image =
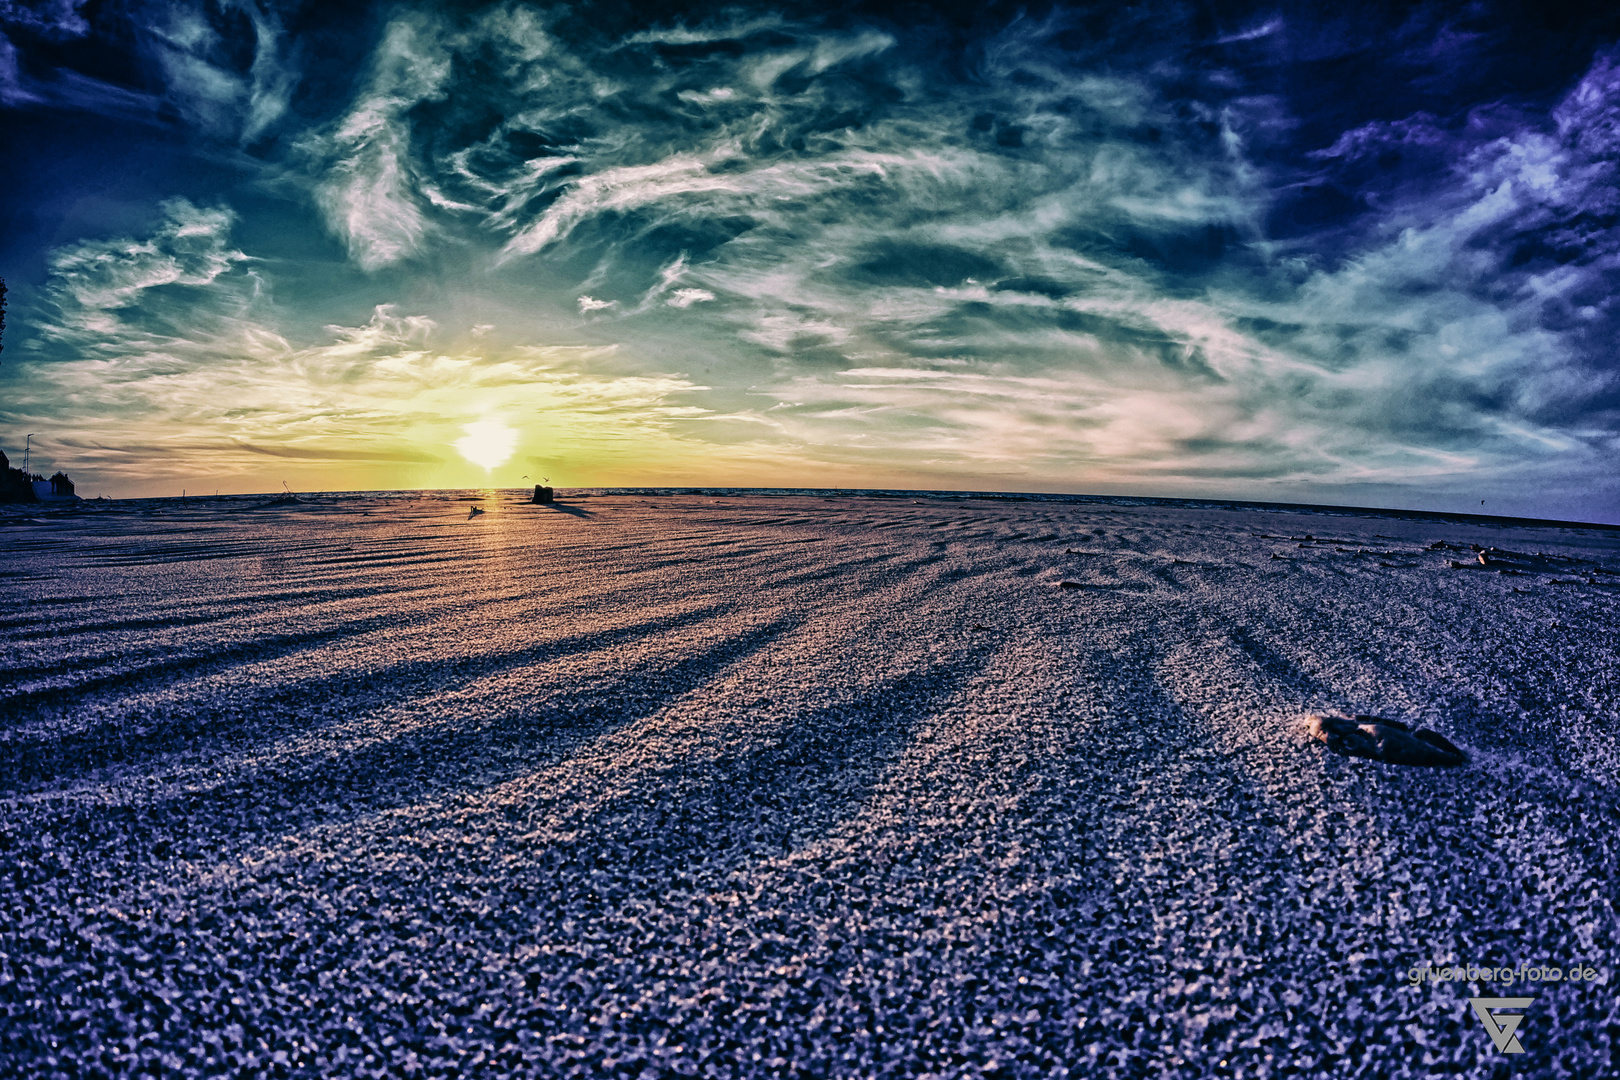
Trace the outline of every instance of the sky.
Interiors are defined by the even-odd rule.
[[[36,469],[66,469],[82,496],[552,485],[874,487],[1127,494],[1385,506],[1620,522],[1620,12],[1589,4],[635,4],[339,4],[258,0],[0,0],[0,273],[11,289],[0,372],[0,447],[17,463],[30,433]]]

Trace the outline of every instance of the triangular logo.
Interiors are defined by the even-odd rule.
[[[1528,1008],[1535,999],[1530,997],[1498,998],[1475,997],[1469,999],[1472,1008],[1483,1024],[1499,1052],[1514,1054],[1525,1053],[1524,1049],[1515,1032],[1525,1017],[1521,1014],[1507,1013],[1497,1016],[1495,1010]]]

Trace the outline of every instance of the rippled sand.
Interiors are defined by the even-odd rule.
[[[0,1074],[489,1075],[925,1076],[1402,1075],[1612,1075],[1620,1040],[1616,855],[1620,656],[1620,532],[1341,516],[988,501],[600,496],[541,507],[491,499],[345,497],[249,511],[240,503],[125,503],[0,515]],[[1475,757],[1464,769],[1422,770],[1335,757],[1305,737],[1302,717],[1315,710],[1381,714],[1436,728]],[[1458,963],[1598,968],[1603,983],[1410,985],[1413,966]],[[1519,1059],[1500,1056],[1466,1003],[1470,994],[1531,995]],[[1470,544],[1505,549],[1481,566]]]

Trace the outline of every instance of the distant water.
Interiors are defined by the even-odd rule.
[[[555,489],[559,498],[623,495],[649,497],[689,496],[706,497],[810,497],[836,499],[905,499],[950,502],[984,501],[1053,503],[1121,507],[1247,511],[1340,517],[1379,518],[1511,526],[1562,526],[1620,531],[1620,525],[1480,514],[1280,502],[1111,495],[852,488],[834,489],[767,487],[590,487]],[[283,492],[233,495],[94,500],[68,504],[16,505],[8,509],[30,513],[96,510],[119,512],[173,511],[177,506],[241,510],[287,498]],[[418,502],[476,500],[498,494],[527,497],[530,488],[485,488],[319,492],[296,494],[298,502],[316,508],[354,499]]]

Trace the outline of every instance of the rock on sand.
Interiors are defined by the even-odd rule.
[[[1467,762],[1468,756],[1443,736],[1429,729],[1412,730],[1404,722],[1371,716],[1344,717],[1328,714],[1318,714],[1308,717],[1309,730],[1312,737],[1325,743],[1332,750],[1343,755],[1368,758],[1392,764],[1423,766],[1458,766]]]

